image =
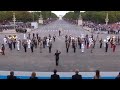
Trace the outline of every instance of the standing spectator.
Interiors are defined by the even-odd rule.
[[[57,71],[55,68],[54,73],[55,74],[51,75],[51,79],[60,79],[60,77],[57,73],[56,75]]]
[[[75,71],[75,75],[72,76],[72,79],[82,79],[82,75],[78,74],[79,72],[79,70],[77,68]]]
[[[100,73],[100,71],[98,70],[96,70],[96,76],[95,74],[94,79],[100,79],[101,78]]]
[[[36,73],[34,72],[32,72],[30,79],[38,79],[38,77],[36,77]]]
[[[14,76],[14,72],[12,71],[11,70],[10,75],[7,76],[7,79],[18,79],[16,78],[18,77]]]
[[[115,79],[120,79],[120,71],[119,73]]]
[[[61,53],[61,52],[57,50],[55,54],[56,58],[56,66],[58,66],[59,62],[59,56]]]

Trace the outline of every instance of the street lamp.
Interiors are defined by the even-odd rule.
[[[81,26],[83,22],[82,23],[82,18],[81,13],[79,13],[78,24],[77,22],[78,26]]]
[[[108,24],[108,20],[109,22],[108,16],[108,12],[106,15],[106,19],[105,20],[107,26]]]
[[[34,21],[34,11],[33,13],[33,23]]]
[[[15,21],[16,23],[15,13],[13,13],[13,17],[14,27],[14,31],[15,29]]]

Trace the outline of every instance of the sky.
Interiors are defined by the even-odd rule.
[[[54,13],[58,16],[61,15],[63,16],[68,12],[70,11],[51,11]]]
[[[60,15],[64,16],[67,12],[71,12],[69,11],[51,11],[54,13],[59,17]],[[86,12],[84,11],[79,11],[82,12]],[[31,12],[30,10],[29,12]]]
[[[54,13],[58,16],[60,15],[64,16],[67,12],[71,12],[69,11],[51,11]],[[83,12],[85,11],[80,11]]]

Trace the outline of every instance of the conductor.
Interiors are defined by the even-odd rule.
[[[56,60],[56,66],[58,66],[59,62],[59,55],[62,53],[60,51],[56,50],[55,56]]]

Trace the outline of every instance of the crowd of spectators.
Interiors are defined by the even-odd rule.
[[[98,31],[107,31],[109,35],[110,34],[119,34],[120,30],[120,24],[119,23],[107,24],[109,25],[103,24],[97,24],[90,21],[84,21],[83,24],[83,28],[85,26],[91,28],[93,29],[91,30]]]
[[[72,80],[81,79],[83,79],[81,74],[79,74],[79,70],[77,68],[75,71],[75,74],[71,76],[72,78]],[[53,73],[50,77],[50,79],[55,80],[59,80],[60,79],[60,75],[57,74],[57,70],[55,68],[53,72]],[[99,69],[98,71],[97,69],[95,72],[95,76],[94,74],[93,79],[102,79],[100,73]],[[10,75],[7,76],[7,79],[19,79],[21,78],[16,78],[18,77],[14,75],[14,71],[10,71]],[[31,76],[28,78],[32,80],[34,79],[38,79],[38,77],[37,77],[35,72],[32,72]],[[120,71],[119,74],[114,78],[116,79],[120,79]]]

